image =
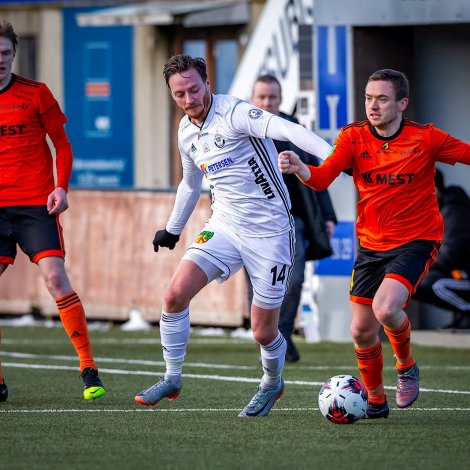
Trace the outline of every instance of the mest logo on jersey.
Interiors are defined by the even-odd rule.
[[[248,114],[249,118],[253,119],[257,119],[261,117],[263,113],[264,112],[260,109],[256,108],[253,108],[249,110]]]
[[[0,128],[0,136],[9,136],[22,135],[24,132],[24,128],[27,127],[23,124],[18,124],[20,125],[8,125],[10,126],[5,125],[1,125]]]
[[[410,184],[413,180],[416,174],[412,173],[377,173],[373,174],[373,171],[361,173],[361,176],[365,184],[391,185],[401,185]]]

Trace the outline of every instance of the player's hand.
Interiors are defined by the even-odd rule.
[[[159,247],[166,247],[173,251],[177,242],[179,241],[180,235],[176,235],[172,234],[165,229],[161,230],[158,230],[155,235],[153,242],[155,252],[158,252]]]
[[[52,193],[48,196],[47,203],[47,209],[50,215],[59,214],[63,212],[68,209],[69,205],[68,204],[67,194],[65,190],[60,187],[56,187]]]
[[[310,171],[307,165],[301,161],[300,157],[296,153],[292,151],[285,151],[278,154],[278,167],[282,174],[295,174],[301,179],[305,181],[310,179]]]
[[[325,229],[327,233],[329,238],[331,238],[334,234],[335,227],[336,225],[334,221],[330,220],[326,220],[325,223]]]

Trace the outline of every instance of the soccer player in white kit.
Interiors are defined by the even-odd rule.
[[[328,143],[303,127],[257,108],[246,102],[230,95],[211,95],[205,60],[185,55],[175,55],[164,66],[163,74],[173,99],[186,114],[179,124],[178,140],[183,169],[183,176],[177,190],[174,207],[164,230],[157,231],[153,242],[155,252],[161,247],[173,249],[200,196],[203,177],[207,178],[211,189],[213,213],[193,244],[189,247],[178,266],[164,295],[160,326],[161,340],[166,369],[165,375],[154,385],[138,394],[134,400],[141,405],[154,406],[164,397],[172,400],[180,396],[182,368],[190,331],[189,305],[193,297],[205,286],[214,279],[221,283],[245,266],[252,282],[254,292],[251,316],[253,336],[260,346],[263,375],[255,395],[240,413],[239,417],[254,417],[267,415],[275,402],[285,392],[282,377],[286,347],[286,343],[278,328],[279,313],[291,271],[295,245],[295,239],[288,192],[277,166],[277,152],[271,139],[290,141],[307,152],[326,158],[331,149]]]

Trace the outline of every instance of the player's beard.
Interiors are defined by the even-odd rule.
[[[185,111],[192,121],[199,123],[203,122],[209,110],[211,101],[211,96],[210,92],[206,92],[204,96],[202,101],[201,106],[193,107],[186,109]]]

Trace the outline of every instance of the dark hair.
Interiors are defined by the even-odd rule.
[[[165,65],[163,71],[163,75],[165,79],[167,86],[169,86],[169,80],[171,76],[177,73],[181,73],[193,68],[197,71],[203,80],[203,81],[207,81],[207,68],[206,63],[204,59],[199,57],[194,58],[188,55],[181,54],[172,56]]]
[[[395,92],[397,102],[398,101],[404,98],[409,98],[409,83],[407,78],[404,73],[390,69],[383,69],[373,73],[369,78],[367,84],[371,81],[390,81],[393,85]]]
[[[4,21],[0,23],[0,37],[3,37],[8,39],[12,42],[15,53],[18,45],[18,39],[17,35],[14,30],[12,24],[4,20]]]
[[[261,75],[255,80],[255,84],[259,82],[270,84],[275,83],[278,85],[280,91],[282,90],[281,85],[278,79],[273,75],[269,74],[264,74],[266,75]]]
[[[442,172],[440,170],[436,168],[435,173],[434,182],[435,186],[439,191],[439,192],[443,193],[445,189],[444,181],[444,177]]]

